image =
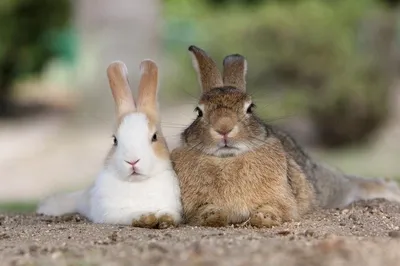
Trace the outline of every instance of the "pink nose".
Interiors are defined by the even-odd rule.
[[[138,163],[140,159],[139,159],[135,161],[124,161],[133,167]]]

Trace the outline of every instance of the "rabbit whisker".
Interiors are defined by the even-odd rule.
[[[180,126],[166,125],[161,126],[164,128],[171,128],[180,129],[184,129],[187,127],[183,126]]]

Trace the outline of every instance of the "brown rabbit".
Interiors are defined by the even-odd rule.
[[[389,200],[400,201],[400,190],[395,182],[382,179],[366,179],[344,174],[311,159],[296,143],[290,136],[263,122],[254,112],[254,104],[251,98],[246,92],[246,80],[247,62],[243,56],[236,54],[227,56],[223,62],[223,74],[220,73],[215,63],[204,51],[197,47],[190,45],[189,50],[193,57],[193,65],[197,72],[202,92],[196,111],[199,115],[181,134],[181,146],[173,151],[171,155],[175,170],[179,176],[185,218],[187,223],[195,225],[212,226],[220,226],[247,221],[253,226],[262,227],[269,227],[300,218],[305,213],[317,207],[329,208],[342,207],[360,199],[385,198]]]

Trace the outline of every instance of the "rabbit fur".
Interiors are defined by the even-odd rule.
[[[127,69],[124,63],[119,61],[114,62],[108,67],[107,72],[110,86],[115,103],[118,125],[113,136],[114,142],[103,167],[92,186],[87,189],[76,192],[63,194],[57,194],[46,199],[40,203],[37,212],[48,215],[60,215],[77,212],[85,216],[90,220],[96,223],[123,224],[152,228],[164,228],[177,225],[181,222],[182,208],[178,179],[172,167],[169,151],[162,133],[160,126],[157,98],[158,84],[158,69],[156,63],[150,60],[145,60],[140,63],[141,75],[137,103],[133,99],[127,76]]]
[[[247,60],[240,54],[227,55],[223,61],[223,70],[221,74],[212,58],[201,48],[191,45],[189,49],[202,92],[196,109],[198,116],[181,134],[181,146],[172,151],[171,158],[180,183],[185,221],[190,224],[216,227],[239,223],[248,223],[257,227],[271,227],[287,221],[297,220],[309,211],[321,208],[342,208],[357,200],[364,199],[382,198],[400,202],[400,190],[394,181],[381,178],[372,179],[353,176],[345,174],[313,159],[301,148],[291,136],[262,121],[255,113],[253,100],[246,90]]]

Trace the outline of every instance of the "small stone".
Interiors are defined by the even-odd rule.
[[[336,238],[331,238],[324,240],[315,245],[316,248],[325,253],[329,253],[333,251],[341,249],[344,245],[344,241],[342,239]]]
[[[117,231],[113,231],[113,233],[109,236],[108,237],[112,242],[116,242],[118,238],[118,234]]]
[[[304,234],[306,237],[310,237],[314,236],[315,233],[313,233],[315,232],[309,229],[307,229]]]
[[[151,242],[150,244],[149,242],[148,248],[151,249],[160,251],[162,253],[166,253],[168,252],[167,248],[166,248],[163,246],[157,243],[153,242]]]
[[[340,222],[339,225],[341,226],[345,226],[347,224],[344,222]]]
[[[330,233],[327,233],[323,236],[327,239],[335,239],[338,237],[334,234]]]
[[[29,252],[34,252],[38,251],[39,247],[36,245],[32,245],[30,246],[29,247]]]
[[[101,240],[97,240],[96,242],[95,240],[95,244],[99,244],[100,245],[105,244],[105,242]]]
[[[19,249],[16,253],[18,255],[24,255],[26,253],[23,249]]]
[[[370,214],[377,214],[378,212],[378,210],[376,209],[372,209],[371,211],[370,209]]]
[[[285,236],[290,234],[291,232],[288,230],[281,230],[283,231],[278,231],[277,233],[278,235],[282,235]]]
[[[353,213],[351,214],[350,214],[348,218],[354,221],[358,220],[358,217]]]
[[[51,257],[54,261],[55,260],[61,257],[62,255],[62,253],[58,251],[53,253],[52,252]]]
[[[6,233],[0,233],[0,240],[5,239],[7,239],[11,237]]]
[[[396,238],[400,238],[400,231],[396,230],[398,231],[391,231],[388,233],[389,237]]]
[[[201,255],[203,252],[203,250],[199,242],[197,241],[198,242],[194,242],[192,245],[191,250],[192,248],[192,253],[195,255]]]

